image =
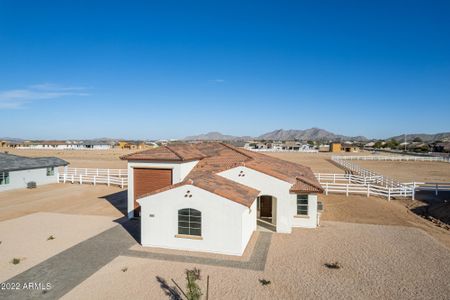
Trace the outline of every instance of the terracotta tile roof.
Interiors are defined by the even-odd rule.
[[[195,147],[191,144],[178,144],[180,145],[163,146],[135,153],[133,153],[119,157],[123,160],[139,160],[162,161],[185,161],[201,159],[206,156]]]
[[[258,195],[259,191],[215,174],[239,166],[244,166],[293,184],[289,192],[295,193],[308,192],[321,193],[323,190],[310,168],[302,165],[267,156],[262,154],[241,149],[226,144],[215,142],[209,143],[187,144],[176,144],[143,151],[121,157],[122,159],[131,160],[140,160],[179,161],[200,160],[182,182],[153,192],[149,194],[143,195],[140,198],[144,197],[180,186],[190,184],[201,188],[246,206],[250,207]]]

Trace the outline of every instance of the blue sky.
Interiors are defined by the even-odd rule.
[[[151,3],[147,1],[0,1],[0,117],[2,124],[0,135],[32,139],[96,138],[101,137],[158,139],[163,138],[176,138],[213,131],[236,135],[257,135],[276,129],[302,129],[318,127],[342,134],[381,138],[404,133],[450,131],[450,1],[257,1],[253,2],[211,1],[163,1]]]

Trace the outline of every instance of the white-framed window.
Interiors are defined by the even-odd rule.
[[[308,215],[308,195],[306,194],[301,194],[297,195],[297,215]]]
[[[178,210],[178,234],[198,236],[201,236],[201,212],[195,209],[188,208]]]
[[[9,172],[0,172],[0,185],[5,185],[10,183],[10,181]]]
[[[54,167],[47,167],[47,171],[46,175],[49,176],[53,176],[54,174]]]

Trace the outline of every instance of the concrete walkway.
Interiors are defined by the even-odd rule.
[[[151,252],[133,250],[129,250],[122,254],[124,256],[128,256],[167,261],[173,261],[194,264],[209,265],[234,268],[247,269],[260,271],[264,270],[271,241],[272,233],[268,232],[260,232],[255,245],[252,251],[250,259],[246,261],[219,259],[204,257],[181,255],[168,254]]]
[[[45,287],[47,283],[51,283],[51,289],[47,290],[39,289],[0,290],[0,299],[34,299],[38,298],[47,299],[58,299],[75,287],[102,267],[134,245],[136,241],[122,226],[117,225],[56,255],[20,274],[6,281],[9,283],[20,283],[20,287],[25,283],[41,283]]]
[[[257,270],[264,270],[267,256],[272,236],[270,232],[260,232],[249,261],[239,261],[159,253],[130,250],[128,249],[136,244],[136,236],[138,236],[138,223],[129,221],[105,231],[60,253],[8,280],[4,283],[19,283],[21,288],[26,283],[40,284],[45,287],[49,283],[52,287],[47,290],[40,288],[30,289],[0,290],[0,299],[58,299],[74,288],[107,264],[120,255],[168,261],[172,261],[246,269]]]

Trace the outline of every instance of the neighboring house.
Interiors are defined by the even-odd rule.
[[[4,153],[0,153],[0,191],[22,188],[26,188],[29,182],[35,182],[37,186],[52,183],[58,183],[58,171],[57,167],[69,165],[67,161],[54,157],[31,158],[13,155]]]
[[[331,143],[330,146],[330,152],[341,152],[342,148],[342,147],[341,143]]]
[[[330,152],[330,145],[326,145],[322,144],[319,146],[319,152]]]
[[[342,144],[341,151],[344,152],[359,152],[359,147],[353,144],[353,143],[345,142],[347,143]]]
[[[24,143],[19,147],[16,148],[23,149],[45,149],[68,150],[90,150],[88,149],[97,150],[106,150],[112,148],[113,144],[109,142],[101,142],[85,141],[87,142],[79,141],[29,141]]]
[[[200,143],[169,145],[124,156],[121,158],[128,161],[128,217],[141,216],[141,245],[167,248],[211,252],[235,255],[242,255],[253,233],[257,228],[257,221],[270,227],[277,232],[290,233],[293,227],[316,228],[319,222],[317,195],[323,191],[310,168],[300,165],[221,143]]]

